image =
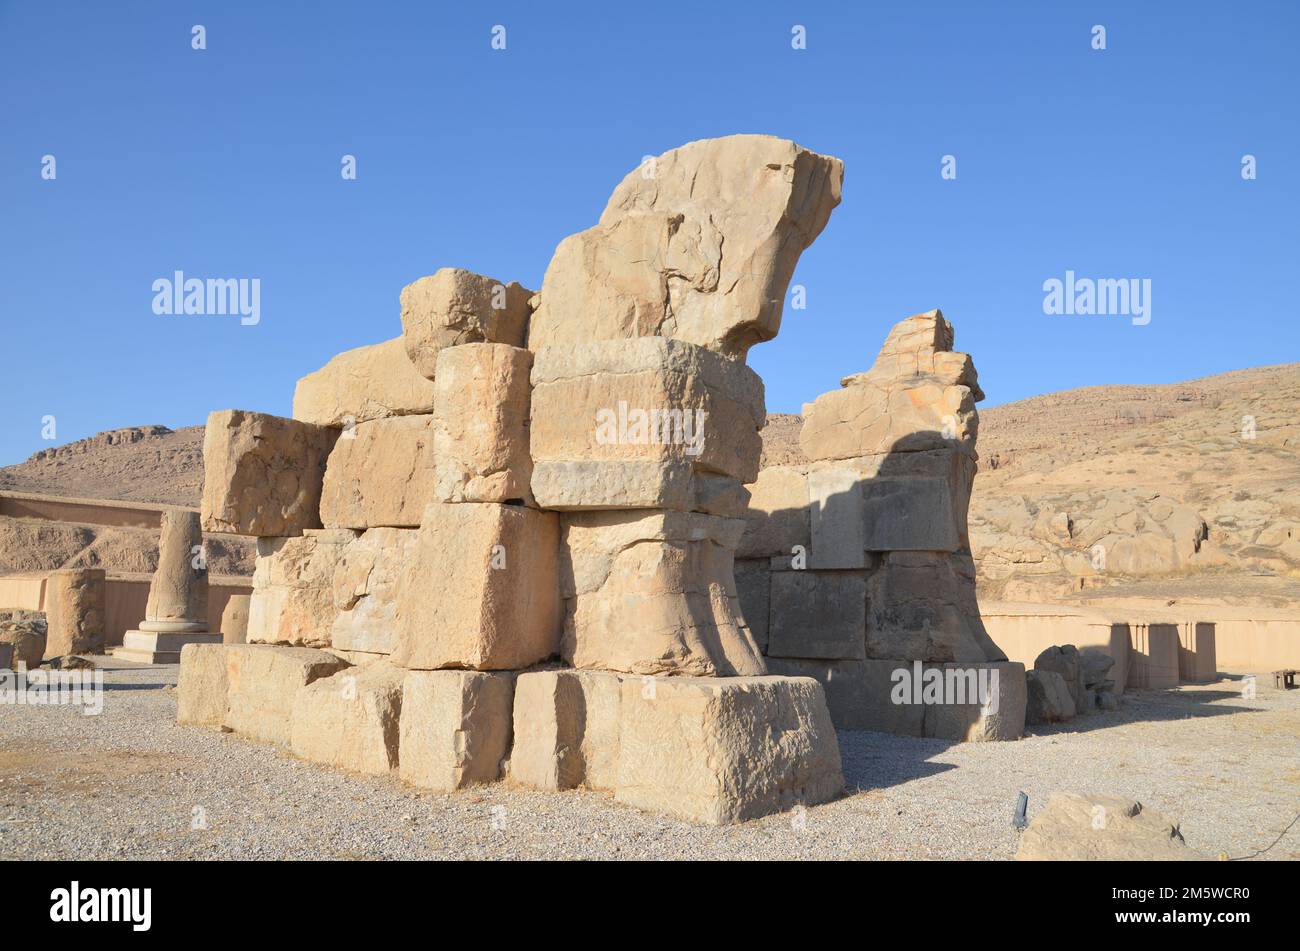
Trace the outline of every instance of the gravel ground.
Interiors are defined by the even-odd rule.
[[[1011,858],[1018,843],[1010,821],[1018,791],[1029,794],[1031,818],[1053,790],[1123,794],[1180,821],[1188,845],[1207,855],[1245,856],[1271,844],[1300,809],[1300,690],[1284,694],[1260,683],[1256,699],[1243,700],[1239,681],[1129,694],[1118,711],[1093,715],[1010,743],[960,745],[862,732],[839,734],[850,793],[836,802],[732,827],[702,828],[620,806],[607,795],[587,792],[536,793],[497,784],[453,795],[418,793],[390,779],[351,776],[291,759],[283,752],[215,731],[175,726],[175,666],[145,667],[96,658],[106,669],[103,714],[89,717],[74,708],[0,705],[0,858],[297,859],[301,858],[754,859]],[[1265,854],[1265,858],[1300,859],[1300,824]]]

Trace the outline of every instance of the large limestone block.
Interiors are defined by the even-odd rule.
[[[204,486],[201,510],[203,531],[262,536],[290,536],[321,526],[320,511],[321,490],[326,461],[339,433],[331,428],[265,414],[226,409],[209,414],[204,436]]]
[[[187,644],[181,647],[177,692],[177,724],[219,728],[225,722],[228,705],[228,693],[229,687],[225,646],[220,644]]]
[[[623,803],[708,824],[738,822],[802,805],[820,803],[839,795],[844,786],[839,750],[820,685],[809,678],[763,677],[714,678],[677,677],[629,678],[621,685],[619,767],[615,798]]]
[[[954,556],[923,552],[893,552],[882,556],[881,565],[868,578],[867,656],[874,658],[916,660],[932,662],[973,662],[1006,660],[1005,656],[984,629],[975,595],[975,570],[969,555]]]
[[[553,508],[679,507],[678,492],[693,502],[696,488],[685,485],[694,474],[721,476],[744,483],[756,479],[762,446],[758,431],[765,423],[762,381],[750,368],[683,341],[662,338],[644,338],[628,341],[602,341],[538,351],[532,372],[531,455],[537,468],[532,487],[540,505]],[[565,463],[651,463],[639,478],[629,479],[625,468],[614,464],[606,475],[603,466],[594,466],[591,497],[556,491],[556,476],[543,468]],[[674,471],[671,479],[655,479],[655,468]],[[623,495],[611,494],[611,485],[624,489]]]
[[[952,486],[948,479],[920,477],[880,478],[861,482],[863,509],[857,524],[864,528],[863,545],[868,551],[933,551],[952,552],[961,547],[964,530],[957,523]]]
[[[402,289],[401,296],[401,315],[405,352],[419,373],[431,380],[436,379],[438,358],[445,349],[473,343],[497,343],[523,348],[530,311],[529,301],[535,293],[514,282],[507,284],[459,268],[442,268],[430,276],[423,277]]]
[[[406,668],[429,669],[456,667],[483,670],[521,669],[548,659],[559,653],[560,605],[558,575],[559,523],[557,514],[520,506],[491,503],[434,504],[426,508],[411,558],[398,583],[393,662]]]
[[[514,678],[513,673],[486,673],[460,670],[410,671],[404,677],[399,748],[399,770],[402,780],[417,787],[446,792],[497,780],[501,774],[501,764],[510,752]]]
[[[925,704],[924,736],[960,742],[1001,741],[1020,739],[1024,732],[1027,698],[1025,665],[1013,662],[934,664],[929,668],[938,671],[943,678],[944,688],[938,701]]]
[[[538,789],[557,790],[580,787],[612,792],[617,782],[619,743],[619,716],[622,675],[609,672],[562,669],[522,673],[516,678],[513,717],[513,745],[510,756],[510,778],[515,782]]]
[[[61,569],[49,573],[46,577],[44,603],[47,625],[47,634],[44,649],[44,658],[50,658],[86,653],[101,653],[105,643],[105,620],[106,572],[102,569]]]
[[[952,447],[973,455],[978,425],[975,403],[984,397],[977,384],[974,367],[968,355],[951,352],[952,327],[937,310],[908,318],[894,327],[871,371],[842,378],[842,389],[821,395],[809,405],[800,434],[800,445],[807,457],[816,460],[846,459],[873,454],[910,452]]]
[[[531,500],[532,461],[529,452],[530,373],[533,359],[531,351],[505,344],[481,343],[443,348],[437,359],[434,442],[437,500],[449,502],[504,502],[512,500]]]
[[[865,573],[857,571],[824,571],[808,569],[771,572],[771,601],[767,653],[768,657],[842,659],[866,659],[866,628],[867,586]]]
[[[1079,711],[1063,676],[1054,670],[1036,668],[1026,671],[1027,698],[1026,713],[1026,723],[1032,725],[1062,722],[1071,719]]]
[[[290,747],[294,755],[304,760],[361,773],[382,775],[397,769],[399,750],[399,725],[402,709],[404,671],[380,660],[362,667],[350,668],[314,681],[295,692],[290,719]]]
[[[807,550],[811,543],[808,474],[803,468],[788,466],[771,466],[761,470],[755,482],[750,487],[751,496],[745,514],[746,528],[737,551],[737,557],[791,556],[796,545]]]
[[[767,663],[772,674],[794,677],[812,677],[822,685],[831,719],[836,729],[871,731],[918,737],[924,736],[925,706],[921,703],[895,703],[894,690],[900,677],[911,676],[908,665],[898,661],[878,660],[821,660],[770,657]]]
[[[364,421],[394,416],[429,414],[433,411],[434,385],[420,373],[407,355],[403,337],[398,337],[388,341],[343,352],[333,358],[321,369],[299,380],[293,397],[293,419],[317,425],[348,428]]]
[[[364,422],[342,434],[330,454],[324,476],[320,505],[321,522],[328,528],[418,527],[423,508],[435,498],[434,415],[411,415]]]
[[[321,678],[329,677],[348,666],[347,662],[328,652],[316,649],[254,645],[220,645],[225,657],[228,683],[228,705],[223,725],[240,736],[253,740],[287,746],[290,742],[292,714],[297,691]]]
[[[545,275],[539,307],[530,324],[529,347],[651,336],[676,337],[742,360],[751,345],[774,337],[779,329],[783,299],[800,254],[817,238],[839,200],[844,168],[840,160],[810,152],[789,141],[763,135],[739,135],[693,142],[646,162],[626,176],[613,193],[597,226],[567,238],[559,245]]]
[[[765,672],[761,654],[744,620],[734,579],[733,552],[745,524],[740,520],[693,513],[645,511],[569,513],[562,517],[560,579],[566,605],[562,657],[575,667],[643,674],[678,673],[700,676],[758,675]]]
[[[1054,792],[1046,805],[1032,820],[1021,836],[1016,860],[1077,861],[1175,861],[1198,860],[1205,858],[1187,847],[1177,824],[1135,801],[1117,797]]]
[[[404,567],[414,554],[418,531],[413,529],[371,528],[343,548],[336,562],[332,582],[333,607],[336,613],[332,622],[331,647],[336,650],[383,654],[391,654],[396,620],[397,585]]]
[[[337,612],[334,596],[334,577],[346,549],[358,536],[352,530],[318,529],[307,530],[300,536],[288,538],[258,538],[253,589],[250,601],[246,642],[329,648]]]

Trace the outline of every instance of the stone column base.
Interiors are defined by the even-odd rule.
[[[222,644],[222,637],[220,633],[202,632],[192,633],[171,633],[130,630],[125,633],[122,645],[113,649],[112,656],[117,659],[149,664],[170,664],[179,663],[181,648],[188,644]]]

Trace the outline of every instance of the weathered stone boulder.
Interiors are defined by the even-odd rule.
[[[395,598],[397,611],[392,660],[396,665],[416,669],[463,668],[482,670],[519,670],[555,656],[559,650],[560,612],[558,573],[559,525],[557,514],[520,506],[491,503],[433,504],[426,508],[412,555],[398,582]]]
[[[47,631],[44,654],[45,658],[61,657],[74,654],[103,652],[105,640],[105,592],[106,572],[102,569],[60,569],[46,575],[45,604]]]
[[[44,619],[31,619],[9,620],[0,621],[0,645],[7,645],[12,648],[12,653],[8,664],[0,665],[16,670],[19,663],[25,663],[29,669],[33,669],[41,664],[44,657],[47,638],[47,627]]]
[[[395,416],[428,414],[432,412],[434,396],[433,384],[422,375],[407,356],[404,339],[400,337],[381,343],[357,348],[335,356],[321,369],[299,380],[293,397],[293,419],[324,426],[347,428],[369,420]]]
[[[1077,707],[1064,677],[1057,670],[1035,668],[1026,672],[1027,690],[1026,722],[1030,724],[1045,724],[1067,721],[1082,711]]]
[[[321,488],[326,461],[338,435],[336,430],[290,419],[238,410],[227,410],[210,413],[204,435],[204,488],[201,509],[203,531],[262,536],[290,536],[321,526],[320,515]]]
[[[399,748],[399,770],[402,780],[417,787],[446,792],[497,780],[501,774],[501,764],[510,752],[514,674],[456,670],[410,671],[404,676]]]
[[[535,293],[514,282],[505,283],[459,268],[442,268],[430,276],[423,277],[402,289],[401,296],[401,318],[405,351],[417,371],[430,380],[436,380],[438,358],[444,349],[472,343],[498,343],[516,347],[524,347],[530,310],[529,301]]]
[[[325,651],[314,649],[251,644],[247,645],[219,645],[225,656],[228,685],[228,704],[223,725],[235,733],[248,739],[286,746],[290,744],[293,707],[298,690],[320,679],[331,676],[348,665],[346,661]]]
[[[562,518],[560,585],[566,602],[562,657],[575,667],[645,674],[679,673],[695,676],[759,675],[767,671],[741,612],[733,571],[733,551],[745,524],[739,520],[695,513],[642,511],[566,513]]]
[[[404,670],[379,661],[362,667],[349,668],[301,687],[294,695],[289,727],[291,750],[295,756],[308,761],[361,773],[382,775],[397,769],[399,750],[399,724],[402,708]]]
[[[1083,860],[1110,861],[1182,861],[1204,859],[1186,845],[1177,825],[1158,813],[1143,807],[1141,803],[1118,797],[1055,792],[1022,834],[1016,860],[1074,861]]]
[[[819,684],[808,678],[764,677],[627,677],[621,687],[618,779],[615,796],[619,802],[707,824],[735,822],[832,799],[844,788],[838,744]]]
[[[560,669],[522,673],[516,677],[513,716],[513,744],[510,756],[510,778],[517,783],[539,789],[558,790],[580,787],[611,791],[616,787],[618,774],[620,698],[623,675],[602,671]]]
[[[437,500],[448,502],[484,502],[531,501],[532,464],[529,446],[530,373],[534,356],[528,350],[504,344],[482,343],[449,347],[439,352],[436,382],[434,445]]]
[[[798,258],[820,233],[839,200],[844,167],[840,160],[810,152],[787,140],[761,135],[738,135],[693,142],[663,154],[629,173],[615,190],[596,226],[567,238],[558,247],[544,277],[540,305],[529,326],[529,348],[638,337],[675,337],[741,360],[753,344],[773,338],[779,329],[783,301]]]
[[[366,529],[376,527],[418,527],[424,507],[434,500],[435,469],[434,462],[434,415],[409,415],[365,422],[343,432],[330,453],[324,475],[320,503],[320,520],[326,528]]]
[[[1067,644],[1062,646],[1052,646],[1041,652],[1035,660],[1034,668],[1038,670],[1053,671],[1059,674],[1071,698],[1073,710],[1077,712],[1084,712],[1088,707],[1085,703],[1085,691],[1084,672],[1080,653],[1074,645]]]

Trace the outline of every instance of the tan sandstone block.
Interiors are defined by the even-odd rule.
[[[546,271],[539,308],[530,321],[529,348],[648,336],[676,337],[742,360],[751,345],[777,335],[783,300],[798,257],[818,236],[839,200],[844,167],[838,159],[813,153],[787,140],[761,135],[737,135],[691,142],[655,158],[630,172],[614,191],[597,225],[562,241]]]
[[[865,659],[867,588],[865,573],[856,571],[824,571],[808,569],[771,572],[771,602],[767,654],[771,657],[841,659]]]
[[[510,757],[510,779],[521,784],[548,791],[580,787],[613,791],[617,781],[619,713],[622,675],[601,671],[551,670],[520,673],[516,679],[513,716],[514,739]]]
[[[630,677],[621,686],[619,770],[615,798],[623,803],[708,824],[735,822],[834,798],[844,789],[839,749],[820,685],[808,678],[764,677],[703,678],[657,677],[649,684]]]
[[[733,551],[745,523],[697,513],[644,511],[572,513],[563,515],[560,578],[566,605],[562,657],[574,667],[651,674],[677,672],[697,676],[757,675],[766,672],[760,652],[744,620],[734,577]]]
[[[328,677],[348,666],[345,661],[325,651],[313,649],[264,645],[220,645],[225,657],[228,682],[228,706],[223,725],[244,738],[287,746],[291,740],[290,727],[294,702],[298,690],[324,677]]]
[[[338,434],[334,429],[260,413],[226,410],[210,413],[204,433],[204,484],[201,513],[203,531],[262,536],[287,536],[300,534],[303,530],[320,527],[321,489],[326,460]]]
[[[307,530],[300,536],[288,538],[259,538],[246,637],[248,642],[325,648],[330,646],[336,614],[333,589],[336,570],[345,550],[358,536],[352,530],[318,529]]]
[[[522,506],[491,503],[434,504],[426,508],[412,556],[397,585],[397,610],[393,662],[406,668],[429,669],[456,667],[485,670],[521,669],[551,658],[559,652],[560,607],[558,577],[559,516]]]
[[[403,781],[418,787],[440,791],[453,791],[478,783],[492,782],[500,778],[502,762],[510,751],[514,674],[454,670],[408,671],[404,679],[400,728],[399,769]]]
[[[46,576],[44,602],[47,625],[44,653],[46,659],[74,654],[103,652],[105,642],[105,622],[106,572],[102,569],[78,569],[57,569]]]
[[[517,347],[524,347],[526,328],[530,313],[529,301],[535,293],[514,282],[507,284],[459,268],[442,268],[430,276],[423,277],[402,289],[401,296],[401,317],[405,350],[411,362],[424,377],[435,380],[439,355],[444,349],[472,343],[499,343]]]
[[[371,528],[343,548],[335,565],[332,583],[333,606],[336,612],[332,625],[331,647],[335,650],[376,654],[391,654],[395,627],[397,585],[404,567],[414,553],[418,531],[413,529]]]
[[[434,391],[432,383],[420,374],[407,355],[403,338],[399,337],[382,343],[361,347],[338,354],[321,369],[299,380],[294,393],[292,418],[305,422],[334,427],[350,427],[369,420],[394,416],[428,414],[433,410]]]
[[[799,443],[806,457],[816,460],[837,460],[869,455],[920,451],[951,447],[973,455],[978,426],[975,403],[983,397],[969,355],[951,352],[953,334],[951,325],[938,310],[908,318],[894,326],[870,372],[843,377],[841,389],[819,396],[806,410]]]
[[[882,556],[880,566],[868,576],[867,657],[886,659],[920,660],[935,663],[1001,661],[1007,658],[989,636],[982,623],[975,595],[975,568],[968,554],[951,555],[928,552],[891,552]]]
[[[761,470],[755,482],[750,486],[751,496],[745,515],[747,526],[737,552],[738,557],[790,556],[795,545],[807,550],[811,542],[808,474],[802,467],[772,466]]]
[[[765,423],[762,382],[751,369],[708,350],[677,340],[647,337],[634,340],[595,342],[540,351],[536,356],[532,373],[531,454],[535,464],[586,462],[612,463],[647,462],[751,482],[757,477],[762,446],[758,431]],[[605,491],[595,496],[608,507],[661,507],[659,498],[608,499]],[[556,504],[537,494],[539,504],[552,508]],[[535,480],[534,493],[550,486]],[[556,500],[570,508],[567,498]]]
[[[228,679],[225,646],[220,644],[188,644],[181,647],[177,694],[177,724],[219,727],[225,722],[228,705]]]
[[[399,723],[401,715],[404,671],[380,660],[362,667],[346,669],[315,681],[297,690],[294,696],[290,718],[290,746],[294,755],[308,761],[367,774],[385,774],[397,768],[399,749]]]
[[[437,358],[434,442],[437,499],[446,502],[531,500],[532,460],[529,453],[529,423],[531,351],[503,344],[481,343],[444,348]]]
[[[326,527],[361,529],[376,527],[418,527],[424,507],[435,497],[434,436],[434,415],[413,415],[364,422],[342,434],[330,454],[324,476],[320,505],[321,520]]]

